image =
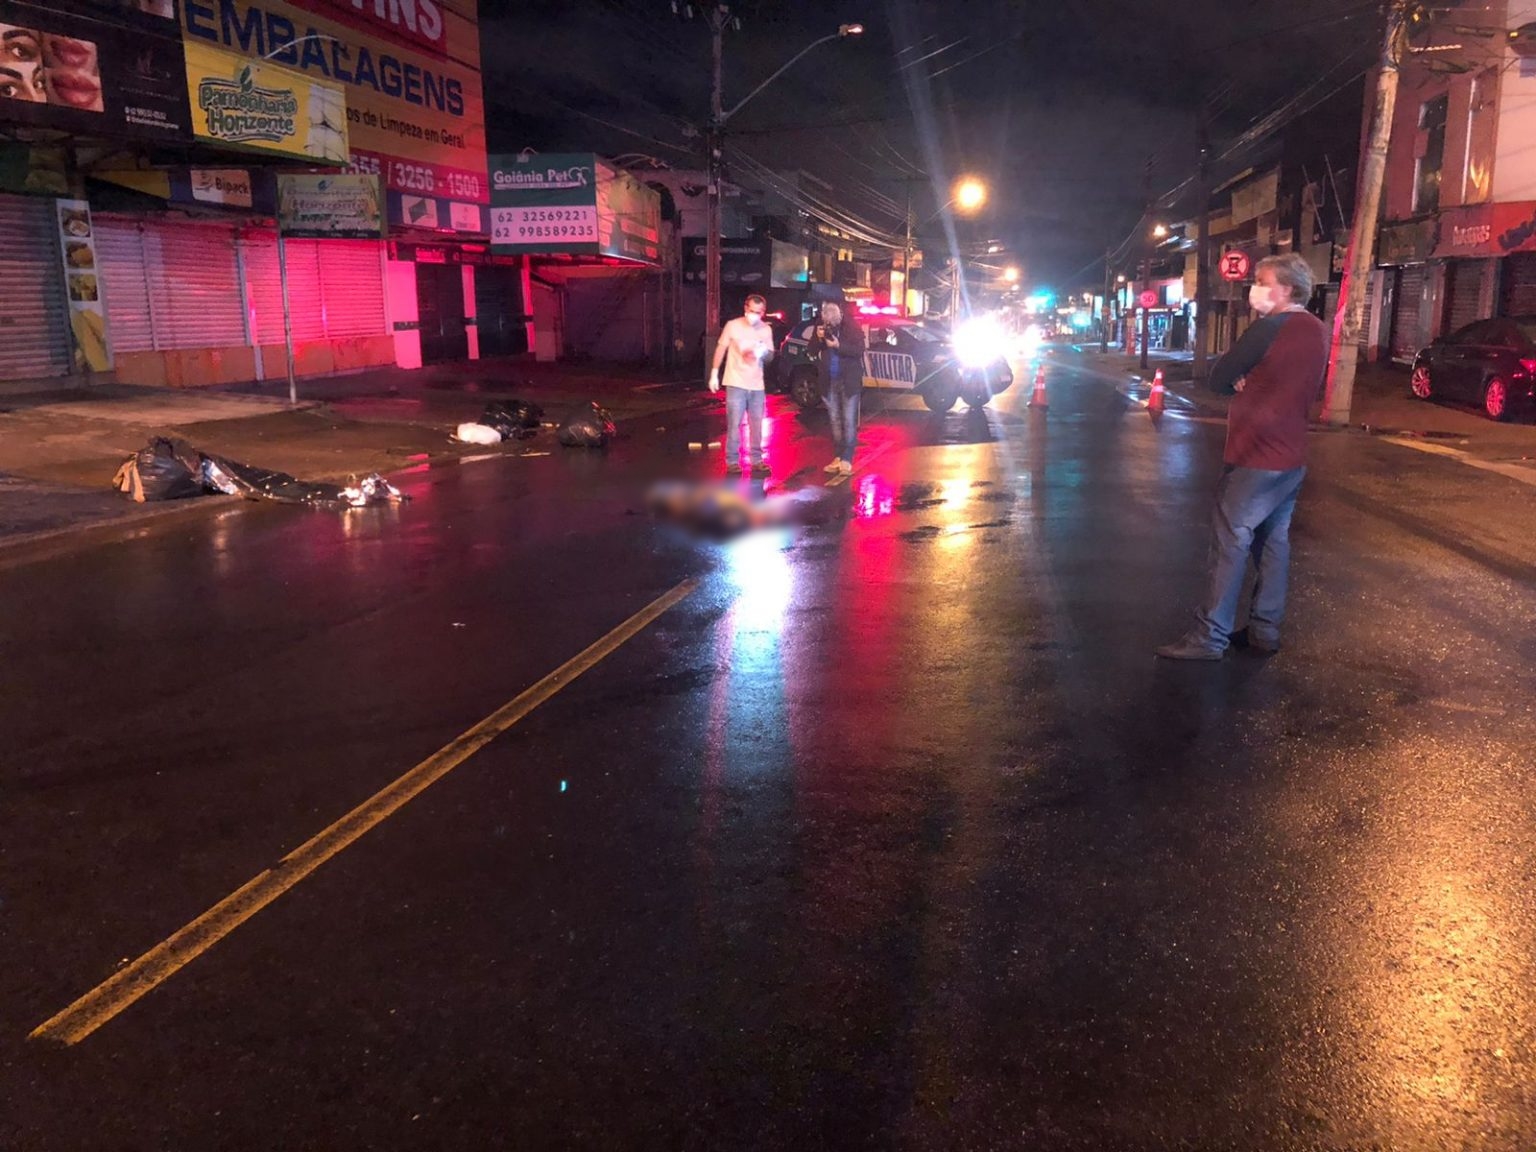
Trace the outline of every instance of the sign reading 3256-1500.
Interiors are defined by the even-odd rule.
[[[548,207],[493,207],[491,212],[492,242],[517,243],[537,242],[554,239],[588,243],[595,243],[598,237],[598,219],[596,206],[552,206]]]

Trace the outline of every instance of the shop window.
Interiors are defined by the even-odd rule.
[[[1448,114],[1448,93],[1421,104],[1419,119],[1419,128],[1422,151],[1416,163],[1414,206],[1415,213],[1428,213],[1437,211],[1440,204],[1440,192]]]

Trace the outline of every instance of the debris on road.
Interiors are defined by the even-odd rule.
[[[184,441],[155,436],[141,449],[120,466],[113,478],[113,486],[136,502],[154,502],[188,498],[203,494],[202,463],[198,452]]]
[[[611,414],[594,401],[588,409],[570,418],[559,430],[558,437],[561,444],[570,447],[605,448],[612,437],[616,435],[616,427]]]
[[[203,459],[203,478],[208,487],[225,494],[238,495],[251,500],[271,500],[279,503],[330,506],[362,507],[370,504],[403,502],[407,498],[378,473],[371,474],[355,485],[346,487],[325,483],[304,481],[288,474],[204,454]]]
[[[542,407],[527,401],[511,399],[506,401],[493,401],[487,404],[478,422],[499,432],[504,440],[529,438],[536,434],[544,414]]]
[[[541,406],[522,400],[512,399],[505,401],[493,401],[487,404],[478,421],[458,424],[454,438],[460,442],[485,445],[500,443],[504,441],[529,439],[536,435],[544,414]]]
[[[454,438],[461,443],[484,445],[492,445],[501,443],[503,438],[500,432],[489,426],[473,422],[458,424]]]
[[[265,499],[286,503],[334,507],[359,507],[371,504],[404,502],[408,498],[377,472],[349,486],[304,481],[290,475],[201,452],[184,441],[155,436],[141,450],[118,467],[112,486],[137,503],[189,498],[215,492],[256,500]]]

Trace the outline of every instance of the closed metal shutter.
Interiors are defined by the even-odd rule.
[[[1480,314],[1480,303],[1486,275],[1491,265],[1486,260],[1461,260],[1452,262],[1447,269],[1446,301],[1444,331],[1451,334],[1483,318]]]
[[[0,382],[68,375],[73,366],[62,272],[57,237],[58,228],[53,199],[0,195]]]
[[[239,346],[246,344],[244,306],[233,231],[228,225],[104,218],[97,227],[104,249],[101,256],[106,272],[107,307],[113,345],[117,351],[158,351]]]
[[[332,339],[374,336],[383,334],[386,330],[382,251],[382,242],[363,240],[314,240],[319,268],[325,336]]]
[[[1500,316],[1536,316],[1536,253],[1510,255],[1504,262]]]
[[[284,340],[280,275],[275,233],[245,233],[238,242],[242,271],[245,283],[248,338],[254,346],[281,344]]]
[[[381,242],[374,241],[290,239],[285,243],[293,337],[296,343],[378,335],[386,331]],[[281,285],[276,233],[251,233],[241,241],[252,330],[261,344],[281,344],[284,339]]]
[[[1392,328],[1390,345],[1392,360],[1410,364],[1423,344],[1421,317],[1425,275],[1425,265],[1410,265],[1399,269],[1397,276],[1398,282],[1393,307]]]
[[[244,345],[246,341],[242,289],[236,260],[234,231],[230,226],[146,221],[143,233],[146,266],[153,303],[155,336],[158,349],[202,349]]]
[[[102,275],[110,339],[115,354],[154,351],[152,313],[143,253],[142,236],[137,222],[96,215],[94,221],[97,255]]]
[[[281,275],[276,232],[248,234],[242,241],[248,307],[251,314],[251,330],[256,341],[263,345],[277,345],[285,342]],[[324,320],[315,240],[287,240],[285,247],[293,338],[296,344],[324,339]]]

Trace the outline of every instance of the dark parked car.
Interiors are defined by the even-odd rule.
[[[1517,411],[1530,410],[1536,400],[1536,315],[1483,320],[1436,340],[1415,357],[1410,386],[1416,398],[1470,401],[1479,405],[1490,419],[1502,421]]]

